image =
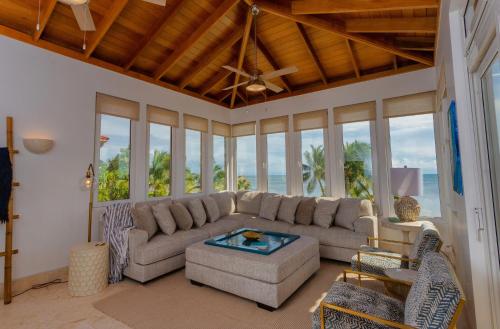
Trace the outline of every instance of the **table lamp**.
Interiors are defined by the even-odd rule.
[[[88,242],[91,242],[92,238],[92,230],[93,200],[94,188],[95,174],[94,169],[92,164],[90,164],[87,169],[83,183],[84,187],[89,190],[90,196],[89,195],[88,216]]]
[[[395,199],[394,206],[395,212],[399,219],[404,222],[415,221],[420,217],[420,206],[417,200],[410,196],[419,196],[423,194],[423,178],[421,168],[407,168],[406,166],[403,168],[390,168],[391,186],[391,191]]]

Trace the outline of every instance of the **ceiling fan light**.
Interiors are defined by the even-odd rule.
[[[261,92],[266,90],[266,87],[263,81],[259,80],[256,80],[251,82],[246,86],[246,90],[249,92]]]
[[[86,4],[89,1],[87,0],[58,0],[61,2],[68,5],[76,5],[74,6]]]

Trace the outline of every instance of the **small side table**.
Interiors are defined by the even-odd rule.
[[[424,223],[424,221],[404,222],[391,222],[388,218],[384,217],[381,221],[382,227],[385,227],[391,229],[398,230],[402,232],[403,239],[402,241],[406,242],[410,242],[410,232],[417,232],[420,230],[420,226]],[[407,245],[405,248],[405,251],[408,251]]]
[[[99,244],[95,242],[91,242],[76,246],[71,249],[69,264],[69,278],[68,287],[71,296],[87,296],[95,294],[105,289],[108,285],[109,259],[109,248],[108,244]]]

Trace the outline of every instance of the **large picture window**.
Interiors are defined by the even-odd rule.
[[[171,163],[172,159],[171,146],[171,127],[164,125],[153,123],[149,123],[149,161],[148,184],[148,197],[163,197],[171,195]]]
[[[213,172],[212,171],[213,179],[212,183],[213,185],[213,190],[218,191],[223,191],[228,189],[228,157],[227,153],[228,149],[228,142],[231,135],[231,125],[215,121],[212,121],[212,150]]]
[[[185,142],[185,157],[184,190],[186,194],[200,193],[203,191],[202,180],[202,173],[204,168],[202,159],[203,155],[203,133],[208,133],[208,120],[200,117],[184,114]]]
[[[287,148],[286,139],[289,126],[288,116],[282,116],[266,119],[260,121],[260,133],[266,138],[265,142],[267,148],[266,152],[267,186],[267,191],[272,193],[287,194]]]
[[[236,150],[235,161],[236,159],[236,184],[237,190],[257,190],[257,162],[256,157],[257,153],[256,148],[255,122],[250,122],[248,123],[244,123],[232,126],[232,134],[235,138]]]

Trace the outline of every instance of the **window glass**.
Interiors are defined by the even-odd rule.
[[[350,197],[367,199],[373,201],[372,159],[370,128],[370,121],[348,123],[342,125],[343,131],[344,168],[345,192],[346,196]]]
[[[236,164],[237,186],[238,190],[257,190],[257,175],[256,152],[256,135],[251,135],[247,136],[236,137]]]
[[[171,127],[166,125],[151,123],[149,125],[149,161],[148,184],[148,197],[160,197],[169,196],[171,193],[170,185],[171,187]]]
[[[283,194],[287,194],[286,165],[286,133],[274,133],[272,134],[267,134],[267,176],[268,192]]]
[[[130,119],[101,114],[101,123],[99,161],[98,192],[98,201],[100,202],[129,199],[130,195],[129,189],[130,173],[130,131],[131,123]]]
[[[202,150],[201,146],[202,134],[200,131],[185,129],[185,193],[191,194],[192,193],[200,193],[202,190]]]
[[[324,129],[315,129],[313,130],[309,130],[301,131],[301,153],[302,165],[303,187],[303,194],[306,196],[326,196],[326,184],[325,177],[326,167],[324,141]]]
[[[213,138],[213,187],[215,191],[222,191],[227,190],[227,167],[226,144],[226,137],[222,136],[214,135]]]
[[[437,169],[433,118],[432,114],[410,116],[393,118],[389,118],[392,162],[392,167],[399,168],[406,166],[410,168],[421,168],[423,175],[423,195],[419,196],[412,196],[419,201],[421,208],[421,216],[426,217],[441,217],[440,206],[439,181]]]

